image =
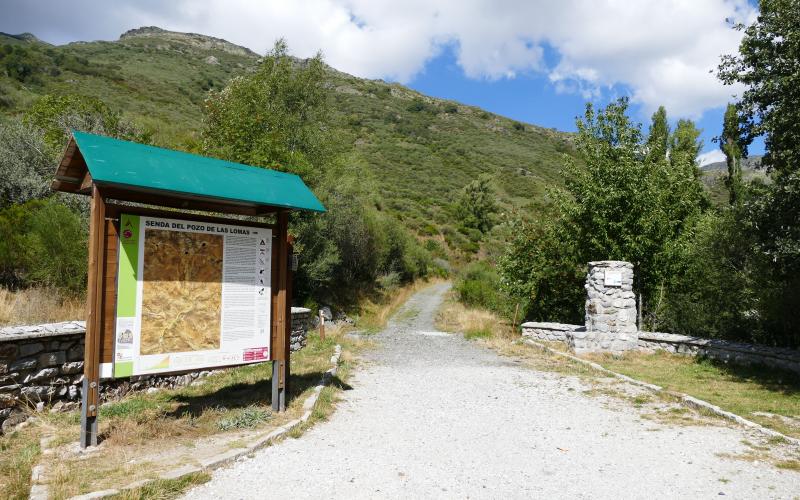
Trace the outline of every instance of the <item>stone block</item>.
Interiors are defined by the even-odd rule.
[[[38,358],[39,365],[43,367],[47,367],[59,365],[66,363],[66,356],[64,352],[58,351],[56,352],[50,352],[39,355]]]
[[[83,371],[84,365],[83,361],[77,361],[73,362],[68,362],[62,365],[60,370],[62,374],[74,374],[79,373]]]
[[[40,342],[35,343],[25,344],[19,346],[19,356],[22,357],[30,356],[34,354],[38,353],[44,350],[44,344]]]
[[[84,357],[84,347],[82,343],[81,343],[74,346],[67,351],[67,357],[68,361],[82,361]]]
[[[8,367],[9,371],[13,371],[28,370],[33,369],[37,367],[37,360],[34,358],[20,358]]]
[[[58,368],[43,368],[36,372],[30,374],[26,376],[23,382],[26,384],[52,378],[58,374]]]
[[[52,386],[30,386],[21,388],[21,395],[23,399],[27,399],[33,401],[41,401],[49,399],[55,392],[55,388]]]
[[[13,407],[16,403],[16,397],[12,394],[6,393],[2,393],[0,396],[0,408],[4,409]]]

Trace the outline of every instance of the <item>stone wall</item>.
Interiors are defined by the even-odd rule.
[[[544,341],[555,341],[568,342],[568,335],[577,330],[586,330],[583,326],[557,323],[543,322],[526,322],[521,325],[522,333],[523,337]]]
[[[28,417],[23,407],[41,407],[51,405],[56,409],[75,409],[80,404],[83,367],[85,323],[76,321],[42,325],[0,328],[0,428],[4,431]],[[132,391],[154,388],[171,388],[188,385],[193,381],[215,371],[204,370],[179,374],[138,376],[123,379],[103,380],[100,385],[100,396],[103,401],[117,399]],[[310,316],[310,309],[292,307],[291,350],[296,352],[306,345]]]
[[[800,375],[800,351],[786,348],[778,348],[714,339],[707,339],[676,334],[638,331],[637,350],[647,352],[662,350],[673,353],[695,356],[702,356],[728,363],[743,365],[758,365],[791,371]],[[579,325],[529,322],[521,324],[523,337],[543,341],[558,341],[573,345],[572,337],[585,333],[585,327]]]
[[[787,348],[779,348],[727,341],[716,339],[707,339],[676,334],[652,332],[640,332],[638,344],[641,350],[648,351],[663,350],[674,353],[704,356],[713,359],[741,365],[759,365],[787,370],[800,374],[800,351]]]
[[[615,353],[637,348],[636,303],[632,289],[633,281],[633,264],[621,261],[598,261],[590,262],[585,286],[587,293],[585,305],[585,331],[576,331],[568,338],[570,346],[576,353],[601,351]]]

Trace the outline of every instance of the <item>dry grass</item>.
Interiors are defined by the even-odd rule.
[[[0,288],[0,325],[23,325],[83,319],[85,314],[85,304],[82,297],[67,296],[55,289],[43,288],[32,288],[15,292]]]
[[[78,412],[45,416],[40,426],[49,426],[57,434],[55,443],[68,443],[51,455],[45,455],[50,473],[50,493],[53,498],[66,498],[92,491],[123,486],[140,479],[155,478],[159,472],[185,464],[195,463],[200,456],[222,452],[247,442],[255,436],[264,434],[302,415],[303,402],[329,367],[335,344],[343,345],[342,363],[332,385],[322,391],[318,405],[310,422],[326,418],[333,411],[335,400],[357,352],[366,346],[366,342],[348,338],[342,328],[328,328],[325,341],[320,340],[316,331],[309,332],[309,342],[305,348],[292,356],[292,372],[290,401],[286,413],[272,413],[270,406],[271,365],[267,363],[241,367],[225,371],[202,380],[202,384],[150,394],[140,393],[102,407],[99,421],[102,443],[97,451],[88,455],[76,455],[74,441],[78,434]],[[126,492],[123,498],[170,498],[195,482],[158,481],[134,492]],[[307,426],[292,433],[299,436]]]
[[[443,331],[461,333],[468,339],[483,339],[489,342],[494,341],[507,342],[520,338],[513,330],[510,324],[494,313],[486,310],[468,308],[462,304],[449,299],[437,313],[436,322],[437,328]]]

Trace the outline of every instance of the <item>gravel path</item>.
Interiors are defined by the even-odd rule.
[[[800,474],[776,469],[768,464],[721,458],[719,454],[737,454],[749,451],[741,441],[748,437],[742,429],[713,426],[673,426],[642,419],[636,409],[622,402],[616,409],[581,393],[581,382],[575,377],[531,370],[462,338],[434,331],[433,317],[447,289],[447,284],[431,286],[412,297],[384,332],[376,336],[381,346],[370,353],[352,380],[352,386],[329,421],[315,426],[298,439],[290,439],[261,451],[252,458],[213,473],[213,480],[188,492],[186,498],[644,498],[790,498],[800,495]]]

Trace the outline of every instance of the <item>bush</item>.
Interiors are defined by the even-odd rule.
[[[22,286],[39,285],[50,286],[75,292],[83,290],[86,283],[87,255],[87,230],[81,218],[67,207],[52,199],[31,201],[20,205],[14,205],[0,212],[0,279],[3,285],[12,288]]]
[[[457,279],[454,287],[459,301],[468,306],[477,307],[504,313],[507,309],[507,298],[500,289],[500,277],[496,270],[485,262],[481,261],[472,263],[464,268]]]

